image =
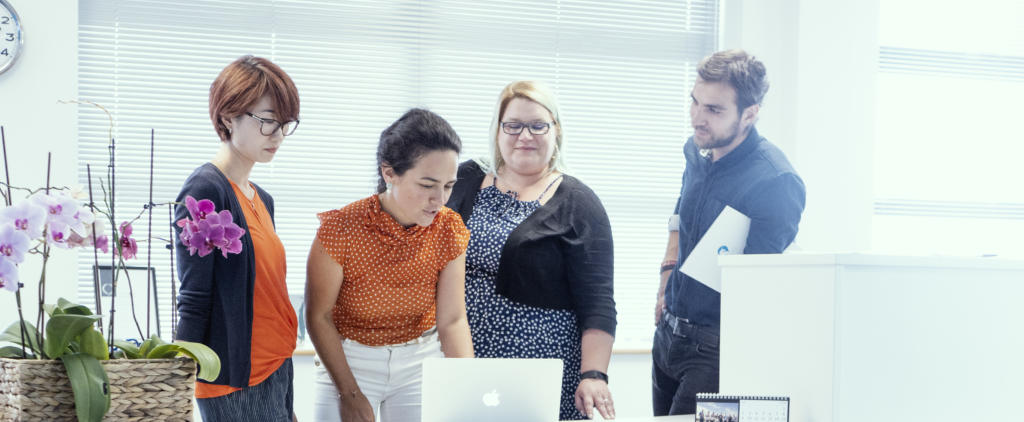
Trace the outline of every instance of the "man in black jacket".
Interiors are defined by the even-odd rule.
[[[751,219],[744,254],[780,253],[794,240],[805,201],[804,184],[781,151],[758,134],[755,127],[761,102],[768,88],[764,64],[741,50],[729,50],[716,53],[702,60],[698,67],[698,78],[691,93],[692,101],[690,111],[694,134],[683,147],[686,163],[680,193],[670,225],[669,241],[661,271],[661,280],[655,312],[657,328],[652,350],[653,364],[653,407],[655,416],[695,413],[695,393],[719,391],[719,347],[720,295],[718,291],[677,270],[725,207],[730,206]]]

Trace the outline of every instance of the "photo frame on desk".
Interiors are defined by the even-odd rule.
[[[724,395],[705,393],[698,393],[696,397],[696,411],[694,415],[694,422],[788,422],[789,402],[789,397],[773,396],[744,396]]]
[[[119,338],[136,338],[140,341],[146,340],[139,334],[140,328],[143,335],[148,331],[164,338],[161,328],[159,308],[159,290],[157,286],[155,267],[127,266],[118,276],[117,295],[115,299],[114,318],[115,336]],[[109,316],[113,291],[111,265],[93,265],[94,280],[98,280],[100,288],[101,311],[105,316]],[[148,329],[146,320],[147,310],[147,271],[150,284],[148,305],[150,318]],[[138,325],[135,324],[138,317]]]

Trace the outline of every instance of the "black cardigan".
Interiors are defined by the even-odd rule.
[[[613,294],[613,244],[609,220],[601,202],[593,191],[576,178],[566,175],[547,203],[536,211],[512,231],[502,250],[496,282],[497,292],[510,299],[527,305],[552,309],[574,309],[582,329],[596,328],[614,335],[616,326],[616,312]],[[467,225],[486,174],[473,160],[460,164],[457,180],[446,206],[458,211]]]
[[[176,339],[202,343],[210,347],[218,354],[221,364],[220,375],[211,383],[241,388],[248,386],[251,368],[251,351],[255,262],[252,239],[245,220],[244,212],[228,179],[212,163],[206,163],[195,170],[185,182],[176,201],[180,203],[175,208],[175,222],[190,215],[184,205],[186,196],[190,195],[197,200],[208,199],[213,202],[217,211],[230,210],[235,223],[246,231],[242,238],[243,248],[241,253],[228,255],[225,259],[217,249],[204,257],[191,256],[180,240],[181,229],[175,225],[176,234],[175,239],[178,274],[181,281],[177,306],[179,317],[176,333]],[[271,196],[253,182],[255,188],[273,220],[274,204]]]

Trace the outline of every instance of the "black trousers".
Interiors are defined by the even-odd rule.
[[[652,351],[653,366],[652,371],[653,416],[694,414],[696,407],[696,393],[719,393],[719,352],[717,334],[703,331],[698,335],[678,327],[674,329],[664,317],[657,326]]]

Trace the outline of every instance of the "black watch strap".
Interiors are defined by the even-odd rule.
[[[596,379],[604,381],[606,383],[608,383],[609,378],[607,374],[601,371],[597,370],[591,370],[580,373],[580,379]]]

